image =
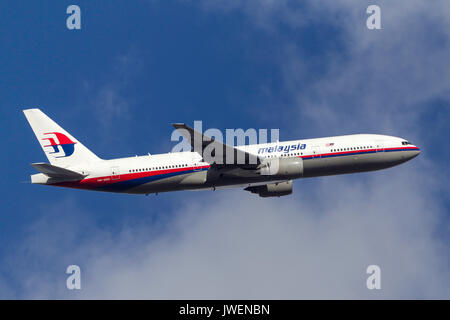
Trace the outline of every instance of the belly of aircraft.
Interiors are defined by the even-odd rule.
[[[376,152],[369,154],[358,154],[334,157],[324,157],[312,158],[305,160],[303,164],[304,168],[304,173],[303,177],[313,177],[361,172],[365,172],[389,168],[404,162],[408,160],[407,154],[404,152]]]
[[[199,171],[172,175],[151,179],[138,181],[122,182],[112,185],[103,191],[121,192],[137,194],[143,194],[183,190],[211,189],[230,186],[247,186],[294,179],[299,177],[280,176],[274,175],[270,176],[254,175],[241,175],[222,173],[209,168],[205,168]],[[375,152],[367,154],[354,154],[342,156],[331,156],[303,159],[303,176],[304,178],[378,170],[391,167],[401,163],[407,161],[407,154],[399,152]]]

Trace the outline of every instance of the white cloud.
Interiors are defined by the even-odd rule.
[[[129,110],[130,105],[129,105],[128,101],[119,94],[118,90],[111,85],[108,84],[101,88],[98,94],[97,98],[94,102],[97,112],[99,116],[100,123],[105,127],[111,126],[113,121],[117,121],[123,117],[127,117]]]
[[[450,257],[444,245],[434,236],[442,217],[443,209],[434,195],[437,184],[422,171],[418,171],[406,164],[404,168],[397,168],[376,174],[321,179],[315,182],[298,181],[294,196],[277,199],[262,199],[243,191],[224,191],[197,193],[181,201],[173,219],[161,228],[149,223],[136,227],[125,226],[118,234],[107,230],[85,218],[95,213],[83,212],[74,202],[62,202],[58,206],[77,218],[58,217],[51,213],[43,217],[25,241],[19,256],[26,252],[27,269],[34,265],[36,273],[26,280],[26,297],[41,298],[228,298],[287,298],[450,298],[448,264]],[[82,267],[82,289],[79,293],[64,289],[65,280],[64,267],[76,262]],[[382,272],[382,291],[370,291],[365,287],[366,267],[371,264],[380,265]],[[149,210],[148,214],[169,214],[160,210]],[[51,230],[71,230],[62,234]]]
[[[126,53],[117,55],[114,59],[114,63],[105,82],[101,86],[91,85],[87,80],[84,85],[94,97],[91,103],[94,111],[98,118],[104,132],[110,133],[114,128],[113,123],[117,121],[124,121],[129,120],[134,101],[132,97],[126,95],[126,91],[132,78],[142,70],[143,64],[138,49],[131,47]],[[111,138],[108,133],[108,138]]]
[[[283,79],[284,95],[269,100],[267,108],[276,108],[281,114],[285,109],[289,115],[285,120],[298,128],[298,133],[304,132],[305,128],[316,130],[313,134],[323,132],[325,128],[336,132],[344,127],[347,132],[356,132],[362,129],[381,132],[406,132],[416,138],[419,134],[417,126],[421,116],[428,111],[431,103],[437,98],[448,101],[450,97],[450,67],[446,61],[450,51],[448,42],[450,19],[450,2],[443,0],[436,1],[431,4],[418,0],[370,1],[351,0],[337,1],[324,0],[296,1],[283,0],[277,1],[205,0],[198,2],[207,12],[228,14],[238,12],[243,14],[253,26],[271,34],[276,44],[268,55],[269,62],[277,65]],[[316,57],[304,51],[304,43],[314,41],[309,32],[314,28],[329,28],[325,36],[331,44],[329,52],[322,52]],[[366,8],[371,4],[377,4],[381,6],[383,30],[370,31],[366,27]],[[298,118],[292,118],[292,109],[298,109]],[[286,29],[291,33],[286,36]]]
[[[342,19],[346,40],[345,53],[330,63],[326,73],[304,91],[305,95],[297,95],[297,101],[302,107],[302,113],[325,126],[332,125],[337,128],[342,122],[351,129],[359,128],[380,129],[393,132],[403,130],[416,135],[421,115],[429,109],[429,105],[437,98],[449,99],[450,67],[443,62],[450,51],[450,47],[447,41],[441,41],[449,35],[445,27],[450,22],[450,18],[442,14],[444,7],[449,12],[450,4],[445,1],[438,1],[434,7],[419,1],[398,1],[382,2],[382,18],[383,30],[371,31],[365,28],[364,4],[360,5],[358,11],[352,10],[354,1],[347,1],[349,15]],[[291,73],[286,72],[286,82],[295,81]]]

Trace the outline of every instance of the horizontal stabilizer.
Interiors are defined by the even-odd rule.
[[[78,173],[74,171],[63,168],[46,163],[33,163],[32,166],[39,171],[49,177],[67,180],[82,180],[85,176],[85,175]]]

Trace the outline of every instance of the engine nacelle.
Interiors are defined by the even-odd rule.
[[[293,189],[293,185],[292,180],[288,180],[290,181],[269,184],[260,186],[249,187],[244,189],[253,193],[257,193],[260,197],[278,197],[288,195],[292,193]]]
[[[259,170],[261,175],[271,175],[282,176],[288,178],[297,178],[303,176],[303,159],[295,157],[297,158],[283,158],[265,159],[261,165]]]
[[[179,182],[180,185],[184,186],[201,185],[205,183],[207,179],[207,171],[198,171],[200,172],[195,172],[192,174],[187,175],[180,181]]]

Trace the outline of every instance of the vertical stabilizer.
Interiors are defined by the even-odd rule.
[[[50,163],[53,165],[61,167],[66,167],[101,160],[97,156],[51,119],[39,109],[28,109],[23,111],[30,125]]]

